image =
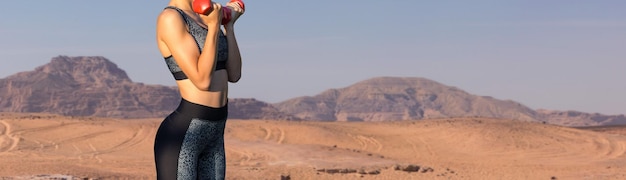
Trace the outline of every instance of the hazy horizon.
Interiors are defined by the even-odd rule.
[[[232,98],[253,98],[272,103],[295,97],[316,95],[327,89],[345,87],[362,80],[382,76],[407,77],[422,77],[462,89],[472,94],[516,101],[535,109],[568,110],[608,114],[626,114],[626,84],[619,79],[626,76],[626,65],[624,48],[626,35],[626,2],[613,0],[603,1],[505,1],[486,0],[467,2],[443,1],[434,2],[400,1],[382,5],[373,1],[335,1],[331,4],[322,4],[317,1],[246,1],[247,11],[235,27],[244,63],[242,80],[230,88]],[[0,29],[0,53],[7,63],[0,67],[0,79],[24,70],[28,71],[45,64],[57,55],[78,56],[102,56],[111,60],[127,73],[133,81],[151,84],[174,85],[174,81],[156,47],[154,29],[156,15],[167,5],[167,0],[148,2],[124,1],[88,1],[69,0],[60,2],[42,2],[10,1],[0,20],[4,26]]]

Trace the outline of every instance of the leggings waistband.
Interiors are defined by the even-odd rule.
[[[216,108],[190,102],[182,98],[181,97],[181,101],[179,105],[175,111],[181,115],[186,116],[193,118],[197,118],[205,120],[217,121],[226,119],[228,114],[228,104],[218,108]]]

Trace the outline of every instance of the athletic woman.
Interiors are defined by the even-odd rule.
[[[229,3],[224,7],[217,3],[212,3],[213,9],[208,15],[197,14],[192,9],[192,0],[171,0],[157,18],[156,36],[157,44],[166,64],[176,81],[181,97],[179,106],[161,122],[156,135],[154,145],[154,152],[157,176],[158,180],[191,179],[225,179],[225,171],[224,132],[228,111],[228,83],[237,83],[241,76],[241,58],[234,31],[234,23],[243,13],[243,9],[236,3]],[[221,25],[222,8],[229,8],[233,10],[231,22]]]

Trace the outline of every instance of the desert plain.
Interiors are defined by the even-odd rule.
[[[227,179],[312,179],[356,179],[360,180],[379,179],[401,180],[406,179],[617,179],[626,179],[626,126],[588,127],[567,127],[541,123],[502,119],[478,118],[450,118],[409,121],[363,122],[279,121],[275,120],[240,120],[232,119],[227,122],[225,137],[227,165]],[[153,155],[153,144],[156,131],[162,119],[123,119],[63,116],[50,114],[0,113],[0,179],[155,179]]]

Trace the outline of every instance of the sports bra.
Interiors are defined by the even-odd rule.
[[[180,13],[184,20],[188,28],[188,32],[193,36],[200,51],[201,53],[205,43],[207,33],[208,33],[207,29],[201,26],[197,23],[183,11],[176,7],[172,6],[168,6],[164,9],[175,9]],[[221,30],[218,31],[217,44],[217,55],[215,71],[223,69],[226,69],[226,62],[228,58],[228,47],[227,40],[225,36]],[[181,69],[176,62],[173,56],[164,57],[166,64],[176,80],[183,80],[188,78]]]

